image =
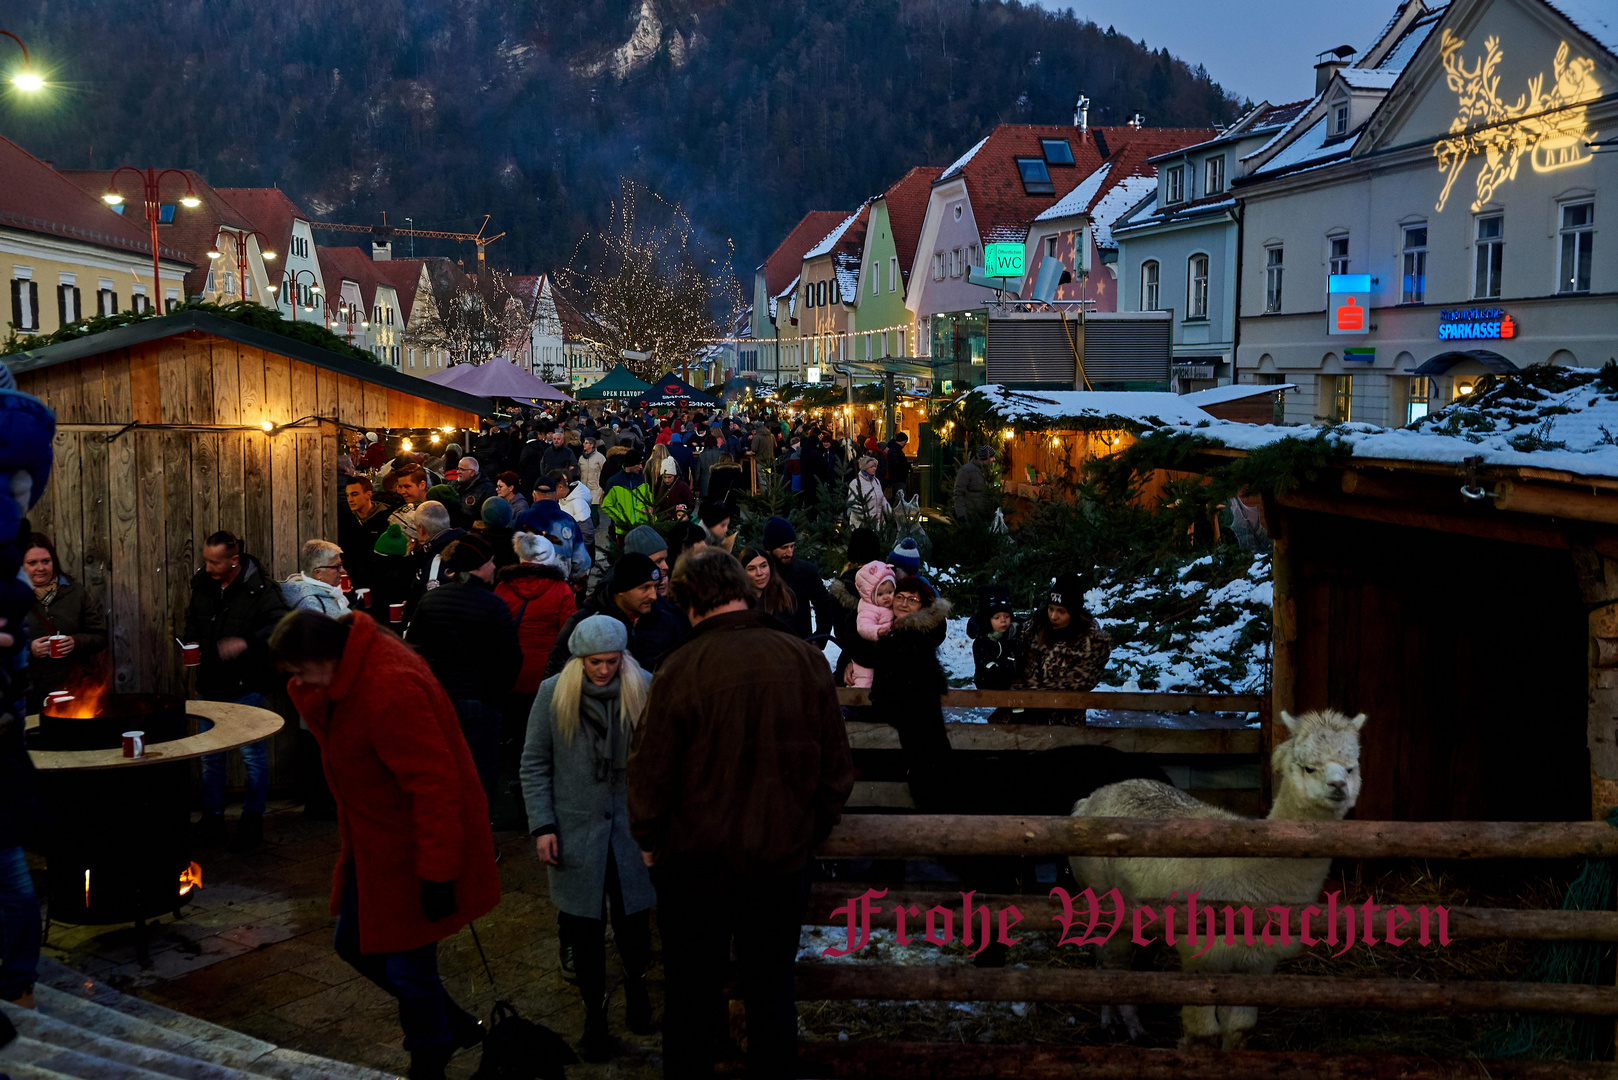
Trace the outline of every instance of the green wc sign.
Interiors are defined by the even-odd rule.
[[[984,276],[994,278],[1020,278],[1024,276],[1024,247],[1022,243],[989,243],[984,246]]]

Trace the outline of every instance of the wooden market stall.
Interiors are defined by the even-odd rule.
[[[1618,392],[1593,371],[1530,369],[1401,431],[1320,433],[1320,429],[1255,428],[1229,424],[1187,433],[1224,443],[1193,458],[1193,467],[1211,475],[1261,447],[1271,462],[1286,462],[1297,484],[1275,486],[1264,494],[1265,524],[1274,543],[1273,715],[1327,707],[1370,717],[1362,735],[1364,786],[1355,814],[1365,819],[1550,821],[1603,816],[1618,803],[1618,448],[1606,432],[1618,429]],[[1286,737],[1275,721],[1266,743]]]
[[[82,583],[107,614],[112,685],[116,692],[182,692],[185,682],[175,647],[204,538],[221,528],[237,534],[273,577],[283,580],[297,569],[298,550],[305,539],[337,537],[339,493],[335,487],[340,432],[435,427],[476,428],[489,402],[383,367],[205,312],[185,312],[6,357],[20,389],[38,397],[56,412],[55,466],[48,490],[30,515],[33,527],[54,539],[65,571]]]

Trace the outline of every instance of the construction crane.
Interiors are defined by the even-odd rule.
[[[504,236],[505,232],[491,236],[483,236],[491,215],[486,215],[476,234],[445,231],[401,229],[386,224],[386,214],[383,213],[383,224],[372,226],[310,221],[311,228],[338,231],[371,233],[375,242],[386,242],[395,236],[449,239],[474,243],[477,247],[477,261],[481,270],[485,262],[485,247]]]

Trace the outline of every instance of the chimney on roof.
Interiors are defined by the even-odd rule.
[[[1356,51],[1352,46],[1343,45],[1317,54],[1315,91],[1317,95],[1323,92],[1337,72],[1347,67],[1350,59],[1355,55]]]
[[[1088,114],[1090,102],[1089,98],[1081,94],[1077,100],[1074,118],[1074,126],[1080,129],[1081,136],[1088,131]]]
[[[1144,127],[1144,117],[1142,113],[1136,112],[1128,122],[1128,126],[1134,129],[1140,129]]]
[[[373,241],[372,246],[372,255],[373,261],[391,261],[391,241],[383,241],[381,242]]]

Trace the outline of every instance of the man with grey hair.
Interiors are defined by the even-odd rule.
[[[344,572],[343,551],[337,544],[321,539],[309,539],[301,548],[299,563],[300,569],[281,584],[281,590],[288,606],[293,610],[307,609],[336,618],[349,612],[349,602],[339,586]]]
[[[470,456],[463,456],[459,461],[456,488],[464,520],[475,522],[480,520],[480,511],[485,500],[497,494],[493,482],[482,474],[478,460]]]
[[[418,600],[425,591],[436,587],[449,577],[441,554],[449,544],[467,534],[465,530],[452,527],[448,509],[440,502],[430,500],[419,504],[416,513],[416,537],[414,558],[418,561],[411,595]]]

